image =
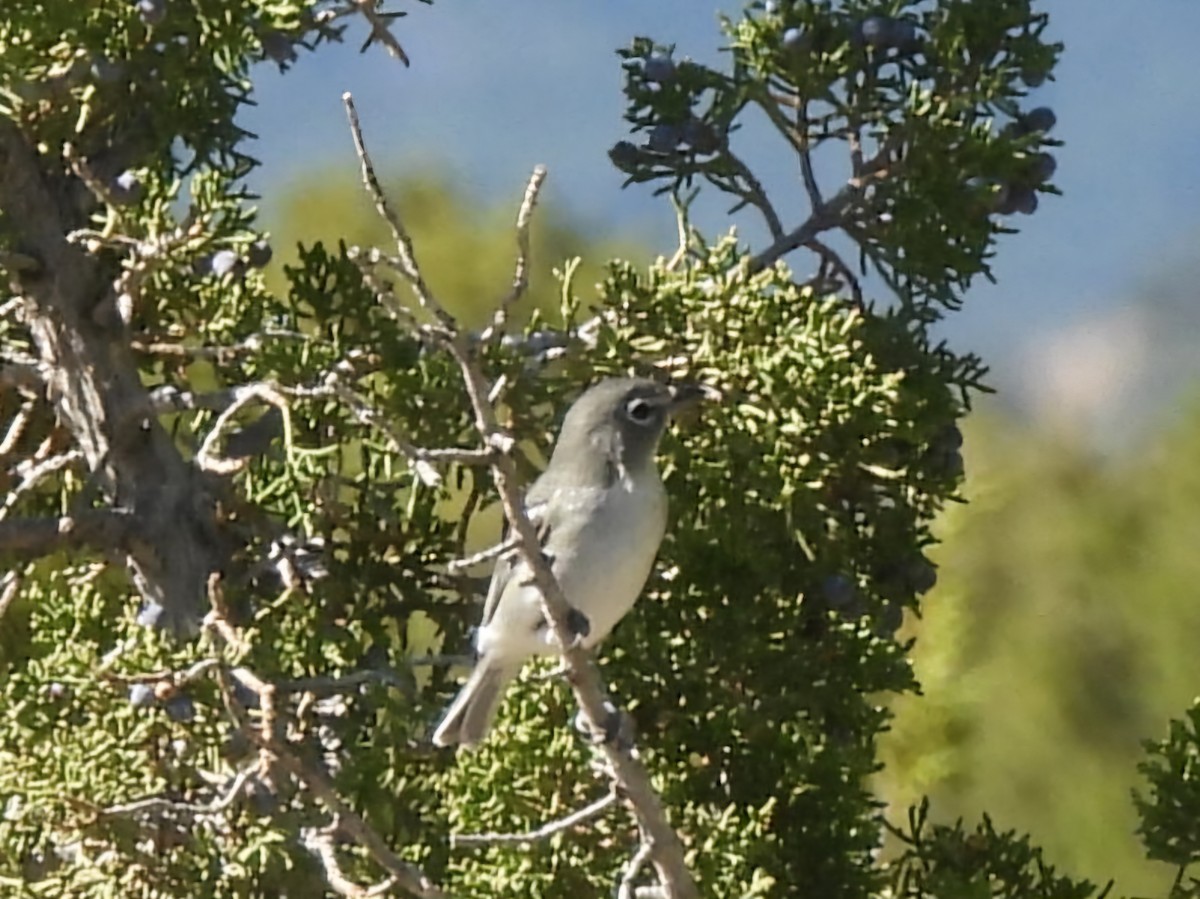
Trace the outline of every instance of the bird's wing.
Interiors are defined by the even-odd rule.
[[[525,503],[525,511],[536,531],[539,545],[545,547],[549,539],[553,523],[549,499],[551,491],[544,488],[541,481],[535,483],[527,493]],[[519,560],[514,554],[498,558],[495,566],[486,599],[480,627],[488,625],[493,617],[495,610]],[[506,524],[503,540],[508,539],[510,529]]]

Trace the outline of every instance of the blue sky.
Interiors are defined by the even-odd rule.
[[[269,65],[256,70],[256,106],[241,121],[260,136],[257,151],[265,166],[253,179],[268,215],[279,188],[309,173],[356,165],[339,96],[347,89],[355,95],[377,163],[389,172],[431,161],[448,167],[464,191],[492,202],[517,198],[534,163],[549,165],[548,197],[598,229],[647,238],[668,250],[674,235],[669,206],[639,187],[620,190],[621,178],[606,159],[606,148],[624,136],[620,69],[614,51],[639,33],[679,45],[676,53],[709,62],[720,60],[716,5],[679,0],[530,0],[502,3],[479,0],[440,0],[431,6],[413,2],[391,4],[411,13],[395,27],[413,62],[408,70],[376,48],[360,56],[361,30],[351,31],[344,45],[324,47],[281,76]],[[1056,181],[1065,197],[1045,197],[1037,215],[1019,219],[1023,232],[1004,241],[994,265],[999,284],[980,284],[944,328],[954,345],[982,352],[1000,387],[1027,388],[1039,377],[1028,347],[1048,346],[1046,337],[1119,312],[1139,287],[1184,257],[1200,232],[1200,87],[1193,60],[1200,23],[1200,4],[1190,0],[1147,0],[1099,3],[1094,0],[1046,0],[1039,6],[1051,14],[1051,37],[1067,44],[1056,80],[1036,91],[1033,100],[1056,109],[1059,165]],[[785,157],[750,150],[749,161],[764,166],[767,182],[798,191]],[[713,217],[708,232],[726,227]]]

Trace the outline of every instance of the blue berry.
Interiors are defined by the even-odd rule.
[[[805,30],[799,27],[793,27],[786,30],[782,37],[782,45],[784,49],[790,52],[796,52],[804,49],[807,42],[807,36]]]
[[[166,4],[165,0],[138,0],[136,7],[141,18],[144,23],[149,26],[154,26],[160,24],[166,16]]]
[[[124,67],[118,63],[115,63],[102,54],[93,59],[90,71],[94,79],[101,83],[109,83],[119,80],[124,73]]]
[[[610,159],[616,168],[627,173],[634,171],[640,160],[641,153],[634,144],[628,141],[620,141],[611,148],[608,153]]]
[[[220,277],[230,273],[237,267],[240,261],[238,255],[234,251],[226,249],[214,253],[209,261],[209,268],[212,273]]]
[[[133,170],[126,170],[119,174],[109,186],[110,193],[114,202],[123,205],[132,205],[138,203],[144,195],[144,186]]]
[[[195,716],[195,706],[190,697],[185,694],[177,693],[166,702],[164,707],[168,717],[177,722],[187,722],[193,720]]]
[[[1037,69],[1028,68],[1022,70],[1020,74],[1021,79],[1028,88],[1035,89],[1041,86],[1045,81],[1047,76],[1045,72]]]
[[[1022,186],[1013,186],[1011,193],[1011,202],[1015,212],[1026,215],[1031,215],[1037,210],[1039,203],[1038,195],[1033,188]]]
[[[934,587],[937,581],[936,567],[923,556],[919,556],[907,564],[904,574],[908,586],[917,594],[925,594]]]
[[[670,81],[675,77],[676,71],[675,62],[668,56],[657,53],[646,58],[643,65],[643,76],[646,81],[653,83],[665,83]]]
[[[155,628],[159,627],[164,610],[162,606],[155,602],[149,601],[144,602],[136,618],[137,623],[142,626],[148,628]]]
[[[1033,164],[1031,173],[1035,183],[1042,183],[1050,180],[1054,175],[1057,169],[1057,162],[1054,156],[1048,153],[1037,153],[1033,158]]]
[[[895,21],[888,16],[871,16],[861,22],[858,27],[858,33],[864,43],[877,49],[885,48],[894,44]]]
[[[903,51],[909,51],[917,48],[919,41],[916,25],[911,21],[904,19],[892,21],[891,36],[890,44]]]
[[[826,577],[821,581],[820,592],[831,609],[844,610],[850,607],[856,597],[857,592],[854,582],[848,576],[838,573]]]
[[[678,126],[668,123],[659,123],[650,132],[647,143],[649,149],[658,153],[670,153],[676,150],[682,138],[681,130]]]
[[[1057,121],[1056,115],[1050,107],[1037,107],[1021,116],[1020,121],[1025,133],[1041,132],[1046,133],[1053,129]]]
[[[951,424],[939,430],[930,442],[931,452],[951,453],[960,450],[964,442],[962,433],[958,426]]]
[[[137,708],[146,708],[155,704],[155,696],[153,688],[149,684],[139,683],[130,686],[128,693],[128,699],[131,705]]]
[[[273,256],[273,250],[269,243],[265,240],[260,240],[253,244],[248,250],[246,260],[248,265],[255,268],[261,268],[266,266],[271,260]]]
[[[766,0],[764,7],[764,13],[767,15],[776,15],[780,10],[780,5],[778,0]]]
[[[259,35],[264,55],[273,60],[283,69],[289,64],[295,62],[297,58],[292,39],[280,31],[274,30],[268,30]]]
[[[881,637],[888,637],[895,633],[903,625],[903,607],[899,602],[885,601],[882,606],[879,615],[876,620],[874,629],[876,634]]]
[[[720,141],[715,130],[708,124],[698,119],[692,118],[682,126],[681,140],[699,154],[706,154],[716,152],[720,146]]]

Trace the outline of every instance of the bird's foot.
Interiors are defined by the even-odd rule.
[[[591,625],[587,616],[572,606],[568,612],[567,619],[568,627],[571,633],[572,641],[572,645],[577,647],[582,645],[584,641],[591,632]]]
[[[605,700],[605,715],[603,721],[597,722],[600,729],[593,728],[587,717],[581,710],[575,720],[575,728],[597,745],[610,744],[624,750],[633,749],[635,728],[632,716],[617,707],[610,701]]]

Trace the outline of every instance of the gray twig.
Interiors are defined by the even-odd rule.
[[[278,408],[283,417],[284,429],[284,447],[290,452],[292,445],[290,411],[287,401],[277,388],[264,383],[256,383],[236,388],[234,401],[220,414],[202,443],[194,461],[201,470],[225,475],[241,470],[248,463],[246,458],[228,458],[217,455],[216,447],[222,435],[237,412],[251,401],[256,399]]]
[[[401,220],[391,208],[379,182],[365,144],[356,107],[351,94],[346,92],[341,96],[347,113],[355,147],[360,163],[363,182],[379,213],[389,225],[396,243],[399,263],[398,270],[408,281],[421,306],[437,318],[444,328],[451,330],[456,328],[456,321],[437,300],[425,281],[415,258],[412,241]],[[361,0],[361,5],[366,5],[371,0]]]
[[[510,309],[527,291],[529,280],[528,271],[530,252],[530,241],[529,234],[531,221],[547,172],[545,165],[539,165],[534,168],[526,188],[518,213],[516,227],[518,251],[512,287],[503,299],[498,303],[490,325],[482,332],[480,339],[486,342],[504,329]]]
[[[134,817],[156,811],[168,811],[192,817],[203,817],[218,814],[230,806],[241,793],[251,776],[255,773],[257,765],[249,765],[238,772],[224,794],[212,802],[204,805],[174,801],[159,797],[151,797],[133,802],[96,809],[97,818],[124,817]]]
[[[0,519],[4,519],[15,506],[22,495],[32,489],[47,477],[81,459],[83,454],[76,449],[46,458],[35,458],[24,462],[17,466],[18,473],[22,475],[22,480],[8,495],[0,505]]]
[[[466,557],[455,559],[449,562],[447,566],[448,570],[455,573],[512,552],[516,546],[516,541],[508,538],[500,543]]]
[[[814,237],[805,245],[819,254],[823,260],[840,274],[850,291],[857,306],[862,308],[864,304],[863,297],[859,280],[853,271],[836,251],[820,240]]]
[[[450,840],[451,847],[497,844],[522,844],[543,841],[558,833],[580,825],[600,815],[618,800],[618,795],[614,790],[604,796],[566,816],[546,823],[531,831],[520,833],[488,833],[451,835]]]
[[[17,518],[0,521],[0,551],[24,557],[44,556],[62,549],[89,546],[101,550],[114,550],[126,548],[133,534],[136,523],[134,516],[126,509],[85,509],[71,516],[31,518]]]
[[[264,681],[247,668],[238,668],[235,676],[229,668],[218,667],[218,680],[225,705],[239,728],[259,749],[260,764],[267,772],[278,766],[306,787],[338,823],[339,829],[365,849],[390,876],[391,882],[419,899],[450,899],[419,868],[396,855],[381,836],[342,799],[334,785],[326,775],[297,756],[289,746],[277,710],[278,694],[286,692],[281,686]],[[212,609],[206,619],[206,626],[213,629],[217,636],[237,652],[249,649],[246,641],[228,622],[228,615],[218,574],[209,580],[209,599]],[[261,710],[260,726],[255,727],[246,719],[240,703],[233,694],[233,677],[257,694]]]
[[[338,822],[328,828],[317,829],[308,829],[302,832],[302,842],[317,859],[323,869],[326,882],[337,894],[355,899],[366,899],[387,894],[398,884],[398,878],[393,875],[370,887],[363,887],[349,879],[342,870],[337,856],[333,838]]]
[[[635,899],[635,882],[641,871],[650,859],[653,849],[651,844],[643,840],[639,847],[626,866],[619,885],[617,899]]]

